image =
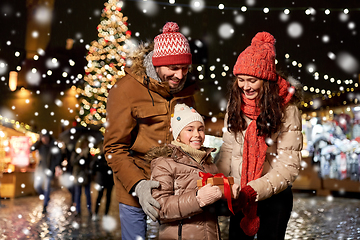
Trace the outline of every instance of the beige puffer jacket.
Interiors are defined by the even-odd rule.
[[[284,120],[279,132],[272,135],[271,139],[273,144],[268,147],[262,175],[259,179],[254,180],[248,183],[257,193],[257,201],[266,199],[284,190],[293,183],[298,175],[300,168],[302,145],[303,147],[302,126],[301,117],[298,108],[294,105],[288,105],[285,110]],[[239,134],[235,140],[235,134],[226,131],[223,135],[223,144],[217,158],[216,164],[220,171],[226,176],[233,176],[235,183],[240,184],[241,179],[243,147],[246,130]],[[224,124],[227,128],[227,115],[226,113]],[[247,122],[250,123],[252,119],[246,118]]]
[[[178,147],[170,144],[166,146],[154,149],[157,154],[152,154],[159,157],[151,161],[151,179],[160,182],[160,188],[154,189],[152,195],[161,204],[161,209],[159,213],[160,220],[159,239],[178,239],[179,227],[183,239],[210,240],[215,240],[220,239],[219,232],[218,220],[212,205],[201,208],[196,198],[197,186],[197,180],[200,179],[199,172],[208,172],[214,174],[219,172],[209,153],[215,149],[206,149],[207,154],[203,159],[200,164],[183,151]]]

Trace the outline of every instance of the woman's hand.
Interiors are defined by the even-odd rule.
[[[232,190],[233,198],[236,199],[239,197],[240,187],[241,186],[237,184],[233,184],[232,186]]]

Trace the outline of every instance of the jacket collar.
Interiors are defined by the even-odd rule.
[[[210,153],[215,151],[217,149],[213,148],[205,148],[206,154],[202,160],[201,160],[200,164],[190,156],[190,155],[183,151],[181,148],[171,144],[168,144],[169,147],[173,148],[173,151],[171,157],[176,162],[184,164],[190,166],[195,167],[195,166],[203,168],[203,167],[201,164],[203,164],[206,158],[207,159],[209,157]]]
[[[154,79],[149,77],[145,74],[143,74],[140,76],[133,73],[130,69],[131,68],[125,68],[125,72],[131,76],[135,79],[146,88],[147,88],[151,91],[155,92],[159,94],[164,98],[169,98],[171,95],[169,86],[167,82],[161,83]]]
[[[147,76],[145,73],[140,76],[133,73],[130,68],[125,68],[125,72],[131,76],[135,79],[146,88],[150,89],[149,90],[157,93],[166,99],[176,97],[186,97],[194,95],[198,88],[196,84],[194,83],[189,82],[189,79],[185,84],[184,89],[179,92],[180,93],[172,94],[170,92],[170,88],[168,82],[164,82],[160,83],[160,82],[152,78]]]

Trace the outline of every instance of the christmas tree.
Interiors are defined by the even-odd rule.
[[[126,19],[121,12],[121,8],[124,2],[117,0],[109,0],[105,5],[101,15],[101,23],[97,26],[98,34],[98,40],[92,42],[86,58],[88,63],[85,69],[84,84],[76,90],[80,95],[80,109],[76,117],[76,121],[80,123],[80,125],[85,127],[94,126],[103,132],[105,130],[104,125],[106,121],[106,103],[109,89],[114,85],[116,81],[125,75],[124,69],[127,50],[126,49],[126,44],[132,33],[128,29]]]

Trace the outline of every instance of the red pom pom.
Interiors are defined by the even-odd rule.
[[[95,114],[96,113],[96,109],[95,108],[91,108],[90,111],[91,114]]]
[[[250,236],[254,236],[258,231],[260,226],[260,220],[258,216],[257,215],[254,219],[253,217],[252,219],[247,216],[246,216],[241,220],[240,225],[240,226],[246,235]]]
[[[131,35],[131,31],[129,29],[127,32],[126,30],[126,35]]]
[[[115,9],[120,12],[122,10],[120,9],[122,8],[118,7]]]
[[[163,33],[170,32],[179,32],[179,25],[178,27],[177,23],[173,22],[168,22],[164,25],[163,29]]]
[[[255,36],[252,40],[251,44],[253,45],[260,44],[268,43],[274,45],[276,41],[276,40],[270,33],[266,32],[260,32],[255,35]]]

